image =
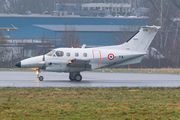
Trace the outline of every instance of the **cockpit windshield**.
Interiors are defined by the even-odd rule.
[[[45,55],[52,56],[55,51],[56,50],[53,50],[49,52]]]
[[[63,53],[65,52],[61,51],[56,50],[58,51],[53,50],[49,52],[45,55],[51,56],[55,56],[56,55],[57,57],[61,57],[65,54]]]
[[[64,54],[64,52],[62,51],[56,51],[56,56],[58,57],[62,57]]]

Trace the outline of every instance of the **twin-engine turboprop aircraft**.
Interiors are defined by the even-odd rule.
[[[138,33],[136,33],[133,37],[123,44],[119,45],[102,47],[88,48],[59,48],[55,49],[44,55],[39,56],[30,58],[23,60],[16,64],[17,67],[22,68],[36,68],[37,77],[38,77],[40,81],[43,81],[43,76],[39,76],[40,71],[41,69],[46,71],[57,72],[65,72],[69,73],[69,79],[72,81],[81,81],[82,79],[82,75],[81,77],[80,72],[85,71],[89,71],[94,69],[119,66],[131,64],[140,63],[148,48],[154,38],[160,27],[158,26],[145,26],[140,29]]]

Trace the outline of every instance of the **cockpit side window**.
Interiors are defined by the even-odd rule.
[[[62,51],[56,51],[56,56],[58,57],[62,57],[64,54],[64,52]]]
[[[55,51],[56,50],[53,50],[49,52],[45,55],[52,56]]]

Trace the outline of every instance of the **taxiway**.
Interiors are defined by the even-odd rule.
[[[35,72],[31,72],[11,71],[0,71],[0,87],[179,87],[180,85],[180,75],[178,74],[158,74],[152,73],[153,74],[144,73],[110,73],[90,72],[82,72],[83,80],[80,82],[73,82],[68,79],[70,74],[66,73],[61,73],[43,72],[40,74],[44,76],[44,81],[40,82],[36,77],[35,78],[36,74]]]

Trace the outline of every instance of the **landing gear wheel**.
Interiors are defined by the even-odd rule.
[[[82,76],[79,74],[78,73],[75,77],[75,79],[78,83],[79,82],[82,80]]]
[[[71,76],[69,76],[70,81],[75,81],[75,79]]]
[[[74,81],[79,82],[82,80],[82,75],[81,77],[80,72],[71,72],[70,74],[69,72],[69,77],[70,81]]]
[[[45,79],[43,78],[45,77],[41,76],[37,78],[39,78],[39,81],[43,81]]]

